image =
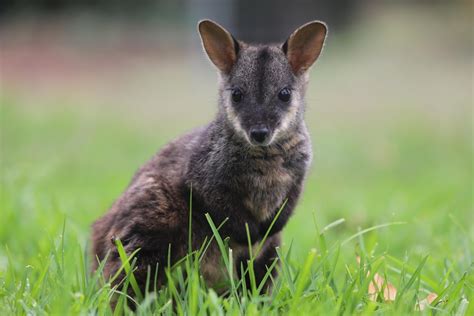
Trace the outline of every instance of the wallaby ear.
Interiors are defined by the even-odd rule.
[[[323,47],[327,32],[327,25],[323,22],[317,21],[313,21],[303,25],[293,32],[288,39],[283,45],[282,48],[288,59],[294,73],[299,74],[309,69],[319,56]]]
[[[203,20],[198,23],[198,29],[204,49],[212,63],[222,72],[228,74],[231,70],[237,58],[237,54],[239,50],[239,45],[232,35],[221,26],[218,24],[210,20]]]

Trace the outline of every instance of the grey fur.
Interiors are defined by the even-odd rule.
[[[187,243],[189,210],[188,203],[192,188],[193,209],[192,224],[192,248],[198,249],[206,237],[212,234],[204,214],[208,212],[217,226],[227,218],[219,233],[224,237],[230,237],[230,245],[235,250],[236,262],[246,264],[247,250],[246,223],[254,244],[264,236],[280,207],[286,202],[286,206],[270,232],[270,237],[255,264],[256,278],[261,279],[276,256],[275,248],[280,244],[280,232],[292,213],[302,189],[304,179],[312,158],[311,143],[304,120],[304,98],[308,77],[306,72],[294,74],[281,45],[250,45],[235,41],[237,58],[229,73],[220,72],[218,110],[215,119],[205,127],[196,130],[168,144],[137,172],[129,186],[106,215],[93,224],[94,255],[101,261],[109,251],[110,255],[105,267],[106,276],[112,276],[120,267],[120,260],[111,239],[120,237],[128,254],[139,248],[136,277],[141,287],[145,284],[147,267],[164,266],[168,259],[168,245],[171,250],[171,261],[175,262],[186,254],[188,247]],[[214,244],[208,252],[201,268],[205,278],[212,287],[221,277],[217,263],[221,260]],[[266,127],[271,135],[264,145],[253,145],[249,135],[253,127]],[[231,100],[231,90],[236,88],[243,90],[243,100],[237,104]],[[285,87],[291,89],[291,100],[287,102],[279,101],[278,94]],[[159,281],[161,285],[166,278],[160,269]]]

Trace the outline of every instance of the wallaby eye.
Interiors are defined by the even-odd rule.
[[[243,97],[243,94],[241,90],[237,88],[233,89],[232,88],[231,95],[233,102],[237,103],[241,101]]]
[[[288,88],[284,88],[279,92],[278,97],[279,99],[284,102],[288,102],[290,100],[291,94],[291,90]]]

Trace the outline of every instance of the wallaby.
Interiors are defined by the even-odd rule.
[[[169,143],[138,171],[125,191],[112,206],[108,213],[94,223],[92,232],[94,261],[93,269],[97,269],[99,261],[107,257],[103,272],[107,278],[113,276],[122,265],[114,240],[119,238],[128,256],[137,249],[135,277],[139,286],[144,290],[149,268],[153,273],[158,266],[158,283],[162,285],[166,279],[163,267],[176,262],[189,252],[189,235],[193,250],[199,249],[213,234],[205,213],[209,214],[216,226],[222,225],[219,229],[220,237],[228,239],[233,252],[236,273],[240,273],[249,256],[247,226],[251,242],[255,245],[268,233],[268,237],[253,264],[257,284],[262,280],[277,256],[276,247],[280,246],[280,233],[293,211],[302,190],[303,182],[312,158],[311,142],[303,119],[305,104],[304,98],[308,80],[308,70],[320,54],[328,31],[324,23],[315,21],[305,24],[292,33],[283,45],[251,45],[237,40],[221,26],[211,20],[203,20],[197,25],[204,50],[211,61],[218,69],[219,79],[217,115],[211,123]],[[218,248],[214,241],[205,252],[200,268],[203,278],[210,287],[216,287],[225,277]],[[271,273],[275,276],[278,269],[273,269]]]

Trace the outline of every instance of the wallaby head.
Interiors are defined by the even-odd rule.
[[[267,146],[281,138],[287,136],[302,123],[304,108],[304,98],[308,76],[307,71],[320,55],[328,29],[324,23],[317,21],[310,22],[300,27],[292,33],[285,43],[280,45],[251,45],[237,40],[227,31],[215,22],[208,20],[203,20],[198,24],[198,28],[204,49],[212,63],[216,66],[220,74],[219,91],[219,117],[227,121],[237,134],[253,146]]]

